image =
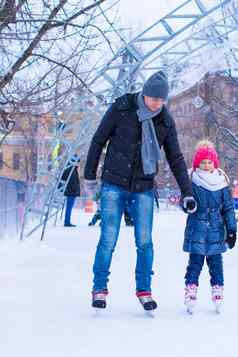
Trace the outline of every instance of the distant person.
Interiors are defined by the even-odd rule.
[[[229,180],[227,176],[219,167],[219,162],[217,153],[212,143],[208,140],[199,142],[193,158],[193,166],[191,174],[193,194],[198,206],[196,212],[188,215],[185,232],[184,246],[183,247],[184,251],[189,253],[189,260],[185,277],[185,302],[188,312],[192,313],[195,307],[197,299],[197,291],[199,283],[199,277],[202,270],[205,258],[209,269],[212,299],[216,309],[219,313],[223,299],[223,288],[224,284],[222,255],[227,249],[227,247],[231,249],[235,246],[237,226],[231,193],[229,186]]]
[[[159,210],[159,194],[158,190],[155,190],[154,193],[155,205],[156,203],[157,210]]]
[[[99,224],[101,224],[101,214],[100,199],[100,193],[97,193],[96,196],[95,200],[97,205],[97,209],[94,215],[88,225],[89,226],[93,226],[98,222],[100,222]],[[133,218],[132,218],[128,202],[125,207],[124,215],[125,225],[128,226],[133,226]]]
[[[90,222],[89,221],[88,226],[93,226],[99,221],[100,223],[101,219],[101,215],[100,200],[100,191],[98,191],[95,195],[94,199],[96,203],[97,207],[96,211]]]
[[[80,159],[76,156],[74,156],[72,161],[73,161],[72,165],[74,166],[72,173],[71,174],[72,167],[73,166],[71,166],[65,170],[62,176],[62,179],[66,182],[70,174],[70,177],[66,187],[64,194],[66,197],[66,205],[64,222],[64,226],[67,227],[76,227],[76,225],[72,224],[71,221],[71,217],[72,211],[76,198],[76,197],[80,196],[80,186],[79,171],[79,167]],[[75,159],[77,161],[74,161],[74,157]]]
[[[159,209],[159,191],[158,184],[156,180],[154,180],[154,198],[157,209],[158,211]]]

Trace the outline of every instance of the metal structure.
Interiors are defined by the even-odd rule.
[[[201,56],[201,52],[209,47],[212,48],[221,48],[229,43],[229,51],[233,45],[229,42],[229,37],[233,32],[237,31],[238,25],[238,5],[232,0],[188,0],[148,28],[125,45],[124,43],[116,54],[97,74],[91,81],[92,86],[100,87],[105,96],[111,99],[130,90],[130,77],[137,78],[134,82],[134,88],[139,89],[147,76],[155,70],[162,69],[166,71],[171,81],[180,66],[179,76],[182,76],[181,69],[186,67],[192,70],[194,66],[198,67],[204,64]],[[130,57],[132,60],[122,63],[122,58],[125,56]],[[123,70],[123,75],[118,79],[118,72]],[[233,55],[238,51],[234,46]]]
[[[27,206],[25,210],[23,224],[20,236],[20,241],[32,234],[37,230],[41,229],[40,239],[43,240],[47,223],[52,218],[57,219],[58,213],[63,210],[65,200],[64,193],[73,170],[78,158],[85,155],[84,150],[89,145],[88,134],[93,130],[92,126],[95,125],[95,111],[98,112],[98,119],[100,114],[100,109],[96,107],[88,107],[84,97],[80,99],[84,108],[84,112],[81,119],[71,123],[66,121],[59,126],[55,136],[49,147],[48,153],[42,161],[37,174],[37,179],[29,189]],[[70,169],[70,173],[66,181],[62,179],[63,174],[66,169]],[[61,149],[56,155],[55,152],[57,146]],[[69,119],[73,112],[69,112],[67,116]],[[80,156],[77,155],[80,151]],[[72,133],[74,135],[68,135]]]
[[[236,59],[237,50],[231,37],[238,29],[238,4],[233,0],[188,0],[148,28],[129,42],[122,40],[122,46],[113,58],[104,65],[91,79],[90,86],[98,95],[102,94],[109,103],[116,97],[132,90],[138,90],[148,75],[159,69],[166,71],[171,82],[178,75],[181,79],[184,70],[197,68],[202,66],[204,60],[201,54],[205,50],[218,49],[222,52],[222,56],[228,56],[230,66],[232,56]],[[47,221],[61,209],[63,204],[63,193],[66,183],[61,180],[63,170],[69,165],[73,165],[70,159],[79,149],[80,155],[86,151],[95,127],[95,113],[100,111],[101,107],[99,103],[97,108],[91,108],[91,112],[84,108],[85,118],[78,126],[74,124],[74,130],[78,133],[74,141],[67,143],[64,135],[68,130],[67,126],[58,133],[50,150],[53,150],[55,143],[65,144],[67,148],[63,156],[59,157],[53,165],[56,168],[51,171],[47,186],[45,190],[40,208],[34,208],[38,190],[36,181],[27,207],[21,237],[29,235],[42,226],[41,240],[43,239]],[[30,224],[30,229],[26,234],[26,227],[30,214],[35,214],[35,219]],[[238,63],[234,59],[234,69]],[[39,172],[38,177],[43,173]]]
[[[50,161],[48,155],[40,170],[38,172],[38,176],[31,189],[26,209],[20,239],[22,240],[24,236],[28,236],[35,232],[38,228],[42,227],[41,236],[41,240],[43,239],[46,226],[48,220],[56,216],[63,207],[64,205],[64,198],[63,193],[70,178],[69,174],[67,181],[62,180],[63,171],[70,168],[70,174],[73,172],[74,164],[74,160],[72,159],[77,151],[77,141],[81,139],[79,134],[75,140],[67,140],[65,134],[73,128],[69,125],[59,129],[57,134],[53,141],[49,150],[52,159]],[[57,145],[64,145],[64,149],[63,153],[53,158],[53,154]],[[42,183],[42,179],[46,179],[46,182]]]

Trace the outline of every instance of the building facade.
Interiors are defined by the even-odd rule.
[[[180,94],[171,98],[169,102],[169,108],[175,120],[181,149],[183,153],[188,167],[191,167],[192,159],[195,147],[197,142],[205,138],[210,139],[215,145],[220,157],[221,166],[227,173],[232,181],[238,178],[238,80],[229,77],[219,73],[208,74],[200,81],[196,85]],[[176,187],[176,184],[166,164],[162,164],[162,178],[158,181],[171,187]]]
[[[190,167],[195,146],[198,140],[208,138],[214,142],[219,153],[222,167],[226,170],[231,180],[238,179],[238,90],[238,81],[218,73],[204,75],[206,76],[191,88],[169,99],[169,108],[175,120],[177,128],[180,145],[188,167]],[[48,157],[49,149],[56,131],[56,120],[50,113],[39,118],[21,117],[16,118],[16,125],[13,132],[7,138],[0,147],[0,177],[25,182],[34,181],[41,169],[43,161],[48,158],[48,168],[50,172],[52,158]],[[167,187],[176,188],[176,184],[165,159],[160,164],[160,168],[157,183],[160,188]],[[62,114],[63,121],[71,123],[81,120],[84,116],[82,106],[78,105],[77,110],[67,108]],[[102,113],[95,113],[95,125],[92,126],[90,135],[82,143],[80,149],[81,163],[80,168],[82,174],[85,158],[84,147],[88,145],[95,129],[100,121]],[[69,140],[76,134],[73,129],[67,133]],[[42,180],[47,182],[47,176]]]

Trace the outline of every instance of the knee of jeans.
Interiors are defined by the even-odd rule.
[[[142,235],[138,238],[137,238],[136,242],[137,248],[143,249],[152,248],[153,246],[152,239],[150,235],[146,234]]]
[[[101,247],[105,250],[114,250],[117,241],[117,237],[118,233],[115,229],[108,229],[107,232],[103,232],[103,233],[101,236],[100,242],[99,243]]]
[[[99,244],[104,251],[114,251],[116,244],[116,242],[111,240],[104,240],[99,243]]]

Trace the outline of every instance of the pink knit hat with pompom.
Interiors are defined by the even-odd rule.
[[[202,146],[198,148],[193,157],[193,169],[194,169],[198,168],[202,160],[203,160],[207,159],[212,161],[214,165],[215,169],[219,167],[219,162],[218,155],[216,151],[213,147],[203,146]]]

